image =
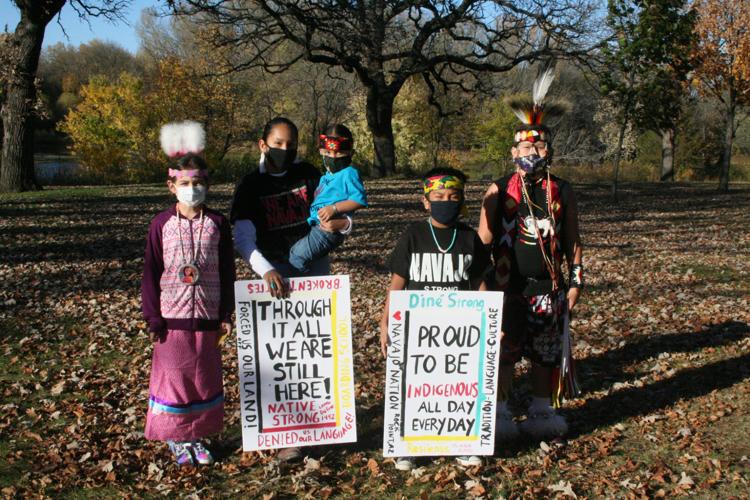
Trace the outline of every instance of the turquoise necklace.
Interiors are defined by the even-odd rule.
[[[431,222],[431,216],[427,221],[434,241],[439,251],[444,254],[450,251],[454,244],[456,239],[457,231],[457,225],[454,225],[454,227],[452,239],[448,247],[444,249],[439,245],[433,226]]]

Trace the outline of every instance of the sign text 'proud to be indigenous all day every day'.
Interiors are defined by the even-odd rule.
[[[493,455],[503,293],[493,292],[446,291],[392,291],[390,297],[389,322],[389,343],[387,360],[383,452],[383,456],[458,455]]]

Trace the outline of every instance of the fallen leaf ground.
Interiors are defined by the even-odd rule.
[[[151,217],[170,203],[164,188],[157,186],[52,189],[36,193],[0,197],[0,489],[3,496],[47,496],[80,498],[106,496],[279,497],[558,497],[650,497],[694,495],[708,498],[747,497],[750,484],[750,187],[738,187],[725,196],[704,185],[626,185],[620,204],[611,204],[606,186],[577,185],[584,239],[587,287],[572,327],[583,395],[564,406],[571,430],[567,444],[520,442],[497,445],[497,454],[481,468],[463,469],[449,459],[423,460],[411,475],[395,471],[392,463],[381,456],[383,365],[377,346],[377,324],[387,278],[385,259],[406,224],[422,217],[416,181],[371,181],[367,185],[371,206],[357,217],[355,232],[333,259],[333,272],[351,274],[359,443],[311,449],[308,461],[279,469],[269,454],[241,453],[235,349],[225,349],[226,430],[211,442],[220,462],[209,468],[177,469],[163,445],[142,439],[151,351],[139,310],[139,283],[146,230]],[[521,366],[512,405],[520,415],[527,401],[526,366]],[[213,188],[213,206],[227,211],[231,185]],[[483,183],[472,183],[468,194],[475,224]],[[240,277],[251,278],[248,267],[239,265]]]

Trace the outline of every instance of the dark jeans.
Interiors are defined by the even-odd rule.
[[[306,274],[310,272],[312,263],[317,260],[328,255],[330,251],[337,247],[344,241],[346,236],[338,232],[330,232],[324,231],[317,226],[312,227],[308,235],[299,240],[291,247],[289,255],[289,263],[297,272]]]
[[[330,273],[330,264],[327,256],[314,261],[309,264],[309,271],[306,273],[302,273],[296,269],[287,262],[270,262],[277,271],[285,278],[301,277],[320,276],[328,276]]]

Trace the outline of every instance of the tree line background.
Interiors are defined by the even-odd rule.
[[[162,11],[144,10],[137,28],[142,48],[134,55],[114,44],[94,41],[76,47],[58,44],[41,51],[33,80],[33,104],[26,108],[37,152],[71,151],[82,167],[76,180],[85,183],[162,182],[167,161],[158,144],[159,126],[173,120],[194,119],[204,124],[207,132],[207,157],[216,180],[235,181],[257,162],[256,142],[266,121],[277,115],[289,116],[300,128],[300,156],[317,164],[317,134],[330,123],[343,122],[355,132],[356,163],[366,175],[410,175],[441,164],[461,168],[475,178],[495,177],[511,169],[509,154],[516,119],[502,99],[528,90],[540,69],[555,63],[557,76],[549,97],[568,100],[572,110],[555,126],[555,170],[577,181],[612,181],[615,194],[619,180],[718,180],[725,190],[730,179],[750,181],[750,131],[742,125],[750,91],[750,38],[745,27],[750,20],[750,4],[720,0],[641,0],[516,2],[515,10],[503,11],[503,2],[311,2],[309,11],[299,11],[299,2],[276,2],[272,12],[266,2],[225,2],[243,9],[217,8],[217,3],[190,0],[164,2]],[[13,128],[13,86],[21,85],[11,68],[17,63],[23,18],[15,32],[2,35],[3,79],[3,126]],[[25,189],[36,185],[13,186],[7,174],[13,168],[12,145],[5,136],[0,176],[3,191]],[[81,16],[115,15],[128,3],[101,1],[102,11],[90,10],[97,2],[82,2]],[[26,2],[15,1],[22,13]]]

